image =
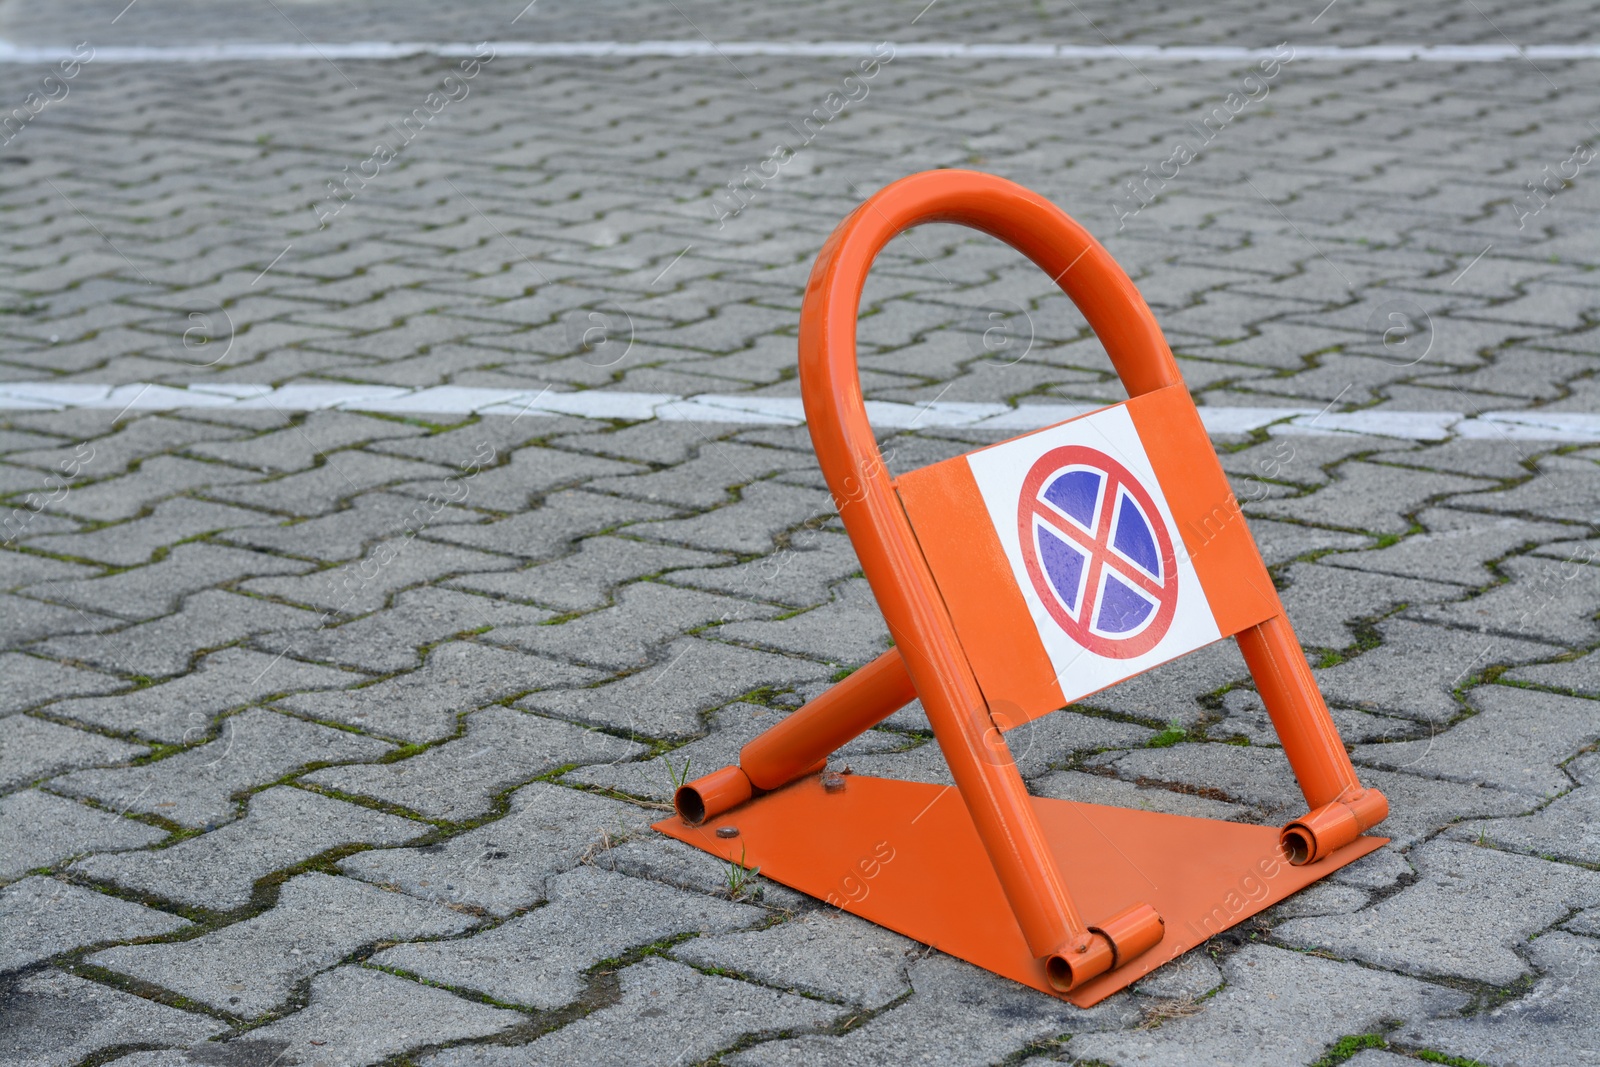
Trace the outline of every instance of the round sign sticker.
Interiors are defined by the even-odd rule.
[[[1176,613],[1178,580],[1172,539],[1151,495],[1126,467],[1102,451],[1083,446],[1066,446],[1047,451],[1030,469],[1019,496],[1018,521],[1023,560],[1034,588],[1052,618],[1069,637],[1089,651],[1108,658],[1127,659],[1149,652],[1165,635]]]

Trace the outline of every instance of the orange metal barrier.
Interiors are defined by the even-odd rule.
[[[873,259],[894,236],[916,225],[937,222],[967,225],[1005,241],[1041,267],[1080,308],[1104,346],[1131,399],[1182,385],[1180,373],[1154,318],[1130,279],[1086,230],[1042,197],[995,176],[961,171],[933,171],[908,177],[881,190],[845,219],[821,249],[807,288],[800,324],[800,379],[812,438],[824,475],[896,645],[745,747],[739,765],[691,783],[677,793],[678,819],[657,828],[716,851],[694,828],[720,816],[739,817],[780,801],[814,812],[844,810],[804,783],[838,747],[919,695],[978,842],[1037,970],[986,957],[978,963],[1090,1003],[1138,976],[1128,964],[1164,940],[1163,919],[1143,896],[1137,874],[1117,911],[1084,917],[1062,876],[1075,860],[1062,854],[1061,833],[1042,827],[1065,819],[1030,796],[999,735],[1029,716],[1002,714],[986,697],[869,423],[857,369],[855,335],[859,299]],[[1294,865],[1316,864],[1339,852],[1338,862],[1273,885],[1287,892],[1382,843],[1360,835],[1388,812],[1382,793],[1362,789],[1275,592],[1266,589],[1271,616],[1235,633],[1311,811],[1282,830],[1282,854]],[[1260,840],[1215,829],[1215,849],[1233,849],[1240,864],[1255,864]],[[776,829],[763,847],[779,858],[786,849],[814,864],[821,854]],[[922,905],[902,901],[878,920],[905,929],[935,920],[911,913]],[[886,820],[901,802],[872,786],[879,807],[856,813]],[[1164,899],[1183,901],[1182,887],[1168,888]],[[807,880],[794,859],[790,884]],[[1101,817],[1082,804],[1074,816]],[[762,861],[769,875],[784,863]]]

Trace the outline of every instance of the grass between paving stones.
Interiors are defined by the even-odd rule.
[[[1360,1052],[1367,1049],[1386,1050],[1396,1055],[1412,1058],[1424,1062],[1446,1065],[1446,1067],[1489,1067],[1480,1061],[1464,1057],[1453,1056],[1426,1049],[1410,1050],[1391,1046],[1380,1033],[1344,1036],[1321,1057],[1307,1067],[1336,1067],[1347,1062]]]
[[[1366,1049],[1387,1049],[1387,1042],[1381,1034],[1369,1033],[1370,1034],[1345,1036],[1339,1040],[1320,1058],[1308,1065],[1308,1067],[1336,1067],[1352,1058],[1359,1052]]]
[[[209,1005],[131,976],[79,960],[61,965],[65,970],[79,977],[97,982],[150,1001],[204,1015],[234,1026],[238,1025],[238,1017],[227,1014]],[[163,938],[117,943],[122,944],[142,944]],[[93,949],[80,949],[85,952]]]
[[[1427,1062],[1447,1065],[1447,1067],[1489,1067],[1489,1065],[1477,1060],[1464,1057],[1458,1057],[1431,1050],[1423,1049],[1410,1053],[1414,1058]]]
[[[1188,738],[1188,731],[1184,728],[1179,720],[1175,718],[1170,721],[1165,728],[1146,742],[1145,747],[1150,748],[1163,748],[1170,747]]]

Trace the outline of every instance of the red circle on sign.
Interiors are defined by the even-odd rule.
[[[1151,651],[1165,635],[1176,612],[1178,584],[1172,538],[1149,492],[1125,466],[1103,452],[1084,446],[1065,446],[1049,450],[1036,461],[1024,481],[1019,499],[1018,526],[1023,560],[1035,590],[1053,619],[1069,637],[1089,651],[1108,658],[1127,659]]]

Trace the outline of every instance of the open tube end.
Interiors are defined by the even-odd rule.
[[[1112,968],[1115,960],[1115,953],[1109,940],[1099,933],[1086,932],[1077,939],[1048,956],[1045,961],[1047,980],[1056,992],[1067,993]]]
[[[674,807],[681,818],[690,825],[697,826],[749,800],[753,794],[752,784],[740,767],[734,764],[679,787],[674,793]]]
[[[1281,831],[1280,844],[1290,864],[1300,866],[1318,861],[1351,843],[1367,829],[1382,821],[1388,813],[1387,799],[1377,789],[1355,789],[1286,825]]]
[[[1052,988],[1059,993],[1070,992],[1098,975],[1115,969],[1158,944],[1165,935],[1164,920],[1148,903],[1136,904],[1090,928],[1045,959],[1046,976]]]
[[[706,806],[703,798],[694,784],[687,784],[680,787],[675,791],[673,801],[676,811],[683,820],[692,825],[701,825],[706,820]]]

